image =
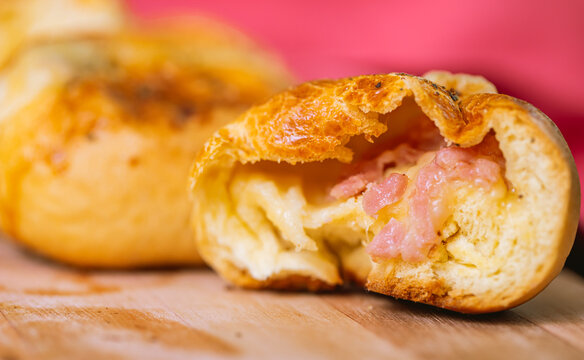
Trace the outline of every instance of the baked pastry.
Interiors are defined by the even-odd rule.
[[[17,241],[46,256],[74,265],[96,267],[127,267],[200,263],[189,226],[188,171],[195,155],[209,135],[252,105],[265,100],[273,93],[289,85],[290,76],[278,60],[260,49],[239,32],[218,23],[193,19],[188,25],[147,30],[137,29],[99,37],[69,39],[36,45],[19,54],[0,74],[0,227]]]
[[[481,77],[433,71],[426,76],[438,83],[406,74],[371,75],[344,79],[309,82],[279,94],[216,132],[198,156],[191,173],[194,230],[202,258],[229,281],[244,287],[286,289],[328,289],[351,279],[373,291],[466,313],[482,313],[506,309],[525,302],[543,289],[560,271],[573,242],[579,211],[579,185],[573,158],[559,131],[545,115],[528,103],[497,93],[493,85]]]
[[[116,0],[10,0],[0,2],[0,54],[0,66],[10,59],[19,49],[31,44],[58,38],[72,37],[82,35],[92,35],[115,32],[124,26],[125,16],[121,4]]]

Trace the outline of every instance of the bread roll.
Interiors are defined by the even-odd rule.
[[[46,256],[71,264],[89,267],[129,267],[200,263],[189,226],[188,171],[194,157],[208,136],[252,105],[265,100],[272,94],[288,85],[290,77],[279,61],[263,51],[238,32],[219,24],[199,19],[177,29],[127,30],[113,34],[48,42],[28,48],[17,56],[0,74],[0,223],[3,230],[17,241]]]
[[[566,143],[552,121],[530,104],[496,92],[496,88],[482,77],[433,71],[426,76],[435,81],[400,73],[308,82],[272,97],[269,101],[252,109],[214,134],[198,157],[191,172],[194,229],[201,256],[228,281],[244,287],[317,290],[335,287],[351,279],[372,291],[466,313],[484,313],[506,309],[525,302],[544,288],[560,271],[573,242],[578,218],[580,191],[574,162]]]
[[[115,32],[124,26],[125,15],[118,0],[6,0],[0,2],[0,66],[4,65],[18,50],[28,45],[52,39],[71,37],[82,35],[94,35]]]

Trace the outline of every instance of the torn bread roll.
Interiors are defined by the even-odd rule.
[[[90,267],[129,267],[200,263],[189,226],[188,171],[196,153],[215,130],[235,118],[252,105],[266,100],[274,93],[288,86],[291,78],[280,62],[237,31],[218,23],[202,19],[191,19],[188,24],[164,29],[133,29],[106,36],[61,40],[30,47],[11,62],[0,74],[0,223],[2,230],[17,241],[46,256],[71,264]]]
[[[528,103],[497,93],[493,85],[481,77],[434,71],[426,75],[437,82],[405,74],[374,75],[306,83],[271,98],[267,103],[250,109],[236,121],[220,129],[206,144],[192,168],[193,224],[199,250],[205,260],[227,280],[243,287],[314,290],[331,288],[351,279],[373,291],[466,313],[492,312],[516,306],[537,294],[559,273],[573,242],[578,217],[579,185],[573,158],[559,131],[545,115]]]

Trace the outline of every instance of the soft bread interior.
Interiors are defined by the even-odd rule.
[[[337,201],[329,196],[330,189],[340,178],[348,165],[336,160],[293,164],[268,161],[250,162],[220,169],[214,168],[196,181],[195,196],[206,210],[194,212],[203,218],[194,219],[196,231],[205,232],[199,236],[201,254],[224,276],[240,285],[253,287],[316,288],[340,284],[347,278],[367,283],[368,288],[383,293],[467,312],[484,312],[505,308],[526,300],[542,289],[559,271],[571,244],[569,240],[575,223],[569,212],[576,208],[574,174],[565,145],[545,116],[526,103],[519,103],[523,112],[514,112],[505,107],[493,107],[484,111],[485,131],[478,131],[466,146],[480,143],[488,136],[494,136],[503,155],[504,163],[500,179],[490,187],[484,188],[465,183],[450,194],[454,202],[451,213],[438,229],[439,240],[422,261],[405,261],[401,257],[372,260],[364,248],[381,230],[389,218],[369,216],[362,208],[362,193]],[[351,151],[352,163],[371,151],[381,152],[399,145],[405,135],[418,131],[418,124],[435,124],[411,97],[406,97],[393,112],[373,114],[388,128],[380,137],[369,139],[355,136],[344,146]],[[431,160],[436,149],[429,146],[415,164],[387,169],[385,173],[404,173],[413,180],[421,167]],[[292,275],[316,281],[290,284],[284,281]],[[459,146],[446,137],[447,146]],[[205,190],[205,195],[196,193],[197,188]],[[371,116],[371,112],[363,112],[360,116]]]

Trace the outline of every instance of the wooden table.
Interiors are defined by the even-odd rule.
[[[84,272],[53,264],[23,252],[5,241],[0,241],[0,359],[159,359],[216,358],[283,358],[444,359],[461,358],[486,359],[536,359],[541,358],[584,359],[584,279],[566,270],[537,298],[514,310],[487,316],[466,316],[355,290],[321,294],[246,291],[228,286],[208,269],[184,269],[130,272]]]

